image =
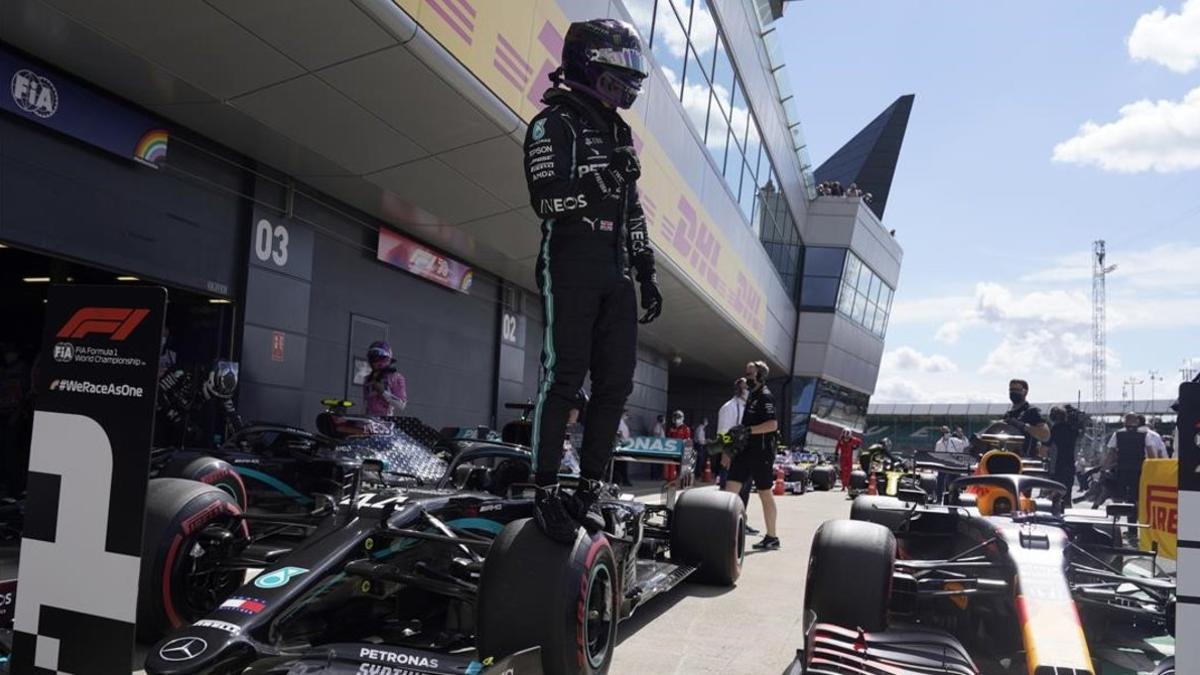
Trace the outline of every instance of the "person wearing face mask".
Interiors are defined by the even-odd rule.
[[[406,380],[402,374],[398,372],[390,345],[384,341],[375,341],[368,347],[367,358],[371,371],[364,382],[363,387],[366,414],[371,416],[386,417],[394,416],[406,408],[407,402]]]
[[[740,493],[743,485],[752,480],[763,505],[766,534],[761,541],[752,547],[757,550],[776,550],[781,547],[776,528],[777,511],[772,491],[776,433],[778,429],[774,397],[766,385],[770,367],[763,361],[755,361],[747,364],[745,376],[749,393],[741,422],[748,434],[746,445],[734,457],[730,465],[725,490],[729,492]]]
[[[622,410],[632,389],[636,363],[638,323],[650,323],[662,313],[663,299],[657,280],[654,255],[637,186],[642,171],[631,130],[619,113],[633,105],[650,70],[633,26],[612,18],[572,22],[563,37],[561,67],[548,75],[554,85],[541,96],[546,107],[531,119],[524,142],[525,176],[533,210],[541,220],[541,245],[535,269],[546,321],[543,345],[543,375],[534,412],[532,450],[536,485],[534,516],[537,526],[553,540],[573,544],[580,524],[593,534],[604,524],[595,504],[604,486],[600,481],[609,462]],[[590,373],[592,394],[586,414],[589,420],[581,449],[581,479],[574,490],[560,488],[557,475],[563,429],[572,397]],[[639,293],[642,315],[638,317]]]
[[[1031,406],[1027,400],[1029,385],[1024,379],[1012,379],[1009,384],[1009,397],[1013,407],[1005,413],[1004,421],[1023,435],[1025,439],[1021,454],[1025,457],[1036,457],[1038,444],[1047,442],[1050,438],[1050,428],[1037,407]]]
[[[747,383],[745,377],[739,377],[734,383],[734,392],[732,398],[725,402],[718,411],[717,438],[725,437],[733,427],[740,425],[745,410],[748,393]],[[722,446],[718,463],[717,485],[723,490],[728,480],[728,472],[733,456],[726,447]],[[742,486],[739,495],[746,509],[749,509],[749,497],[752,485],[748,482]],[[747,525],[746,530],[747,534],[758,535],[758,530]]]

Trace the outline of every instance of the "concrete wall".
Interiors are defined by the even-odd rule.
[[[405,414],[417,416],[433,426],[468,426],[493,423],[498,331],[499,284],[495,278],[477,269],[469,295],[433,284],[375,260],[378,226],[368,218],[325,201],[317,193],[296,192],[292,217],[273,215],[270,222],[289,228],[289,266],[304,253],[298,242],[311,240],[311,282],[282,269],[260,271],[253,252],[247,290],[241,405],[245,416],[312,427],[322,398],[335,397],[361,401],[361,388],[350,381],[353,358],[362,358],[370,341],[381,338],[389,340],[408,385],[409,404]],[[267,204],[285,204],[286,195],[271,196],[278,188],[265,184],[257,195]],[[276,333],[282,333],[285,347],[281,356],[273,349]]]
[[[238,168],[193,146],[203,141],[183,136],[172,145],[165,168],[154,170],[35,126],[6,114],[0,115],[0,239],[119,271],[133,271],[142,276],[220,296],[235,293],[241,275],[240,240],[243,206],[235,192],[241,190],[245,174]],[[204,184],[190,176],[203,176]]]
[[[824,196],[813,201],[810,206],[807,229],[804,234],[804,243],[808,246],[833,246],[849,248],[887,283],[895,289],[898,285],[903,252],[898,243],[883,226],[868,207],[858,199]]]

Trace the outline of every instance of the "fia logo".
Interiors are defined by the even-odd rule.
[[[57,111],[59,100],[57,90],[51,81],[27,69],[20,69],[13,75],[10,86],[10,91],[13,101],[21,110],[44,119],[52,117]]]
[[[53,352],[53,357],[56,362],[61,363],[69,363],[73,361],[73,344],[66,342],[59,342],[54,345]]]

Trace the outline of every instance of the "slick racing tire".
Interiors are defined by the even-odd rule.
[[[864,491],[867,489],[869,481],[867,474],[860,469],[854,469],[850,475],[850,483],[849,488],[853,490]]]
[[[611,546],[603,534],[589,535],[581,528],[574,544],[565,546],[552,540],[540,531],[533,519],[521,519],[508,524],[491,545],[482,569],[477,608],[477,651],[481,658],[499,658],[539,645],[545,675],[597,675],[608,670],[615,645],[620,606],[618,594],[621,575]]]
[[[739,577],[745,554],[745,509],[740,499],[735,493],[707,490],[687,490],[678,496],[671,519],[670,552],[672,562],[697,566],[696,579],[706,583],[723,586],[732,586]]]
[[[243,481],[232,465],[218,458],[202,455],[187,455],[170,460],[159,472],[157,476],[188,479],[215,486],[230,495],[241,510],[245,511],[248,503],[247,491]]]
[[[887,509],[902,509],[904,505],[897,497],[860,495],[856,497],[852,503],[850,515],[850,520],[874,523],[881,525],[893,531],[905,522],[907,516],[905,512]]]
[[[245,571],[220,570],[221,551],[219,546],[196,547],[202,532],[211,525],[222,529],[230,535],[224,539],[231,545],[249,536],[239,508],[232,497],[222,489],[195,481],[177,478],[156,478],[148,482],[137,613],[138,637],[145,642],[153,642],[169,631],[205,616],[243,583]],[[192,554],[198,548],[204,552],[198,556]]]
[[[810,472],[811,481],[814,490],[821,491],[827,491],[833,488],[836,477],[834,468],[829,466],[820,466],[813,468]]]
[[[818,622],[872,632],[886,629],[895,550],[895,538],[890,530],[876,523],[848,520],[832,520],[824,523],[815,534],[810,555],[805,597],[806,614],[812,610]]]

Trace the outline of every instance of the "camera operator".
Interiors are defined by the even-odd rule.
[[[1030,405],[1027,400],[1029,385],[1024,379],[1012,379],[1009,384],[1009,396],[1013,408],[1006,412],[1004,418],[1005,423],[1017,429],[1024,437],[1024,443],[1020,454],[1025,457],[1037,457],[1036,449],[1039,443],[1046,443],[1050,438],[1050,429],[1038,408]]]
[[[1066,486],[1070,489],[1074,484],[1076,447],[1081,430],[1078,423],[1077,411],[1069,405],[1064,408],[1056,406],[1051,408],[1049,417],[1051,422],[1050,433],[1050,440],[1052,468],[1050,477]]]

